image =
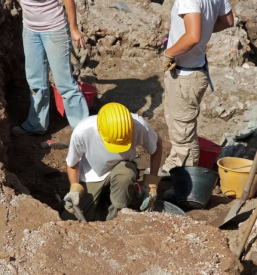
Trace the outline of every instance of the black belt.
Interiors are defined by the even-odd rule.
[[[208,82],[210,86],[212,92],[214,92],[214,89],[210,76],[207,65],[208,65],[207,61],[203,67],[188,68],[182,67],[177,65],[176,68],[176,69],[186,71],[192,72],[196,71],[200,71],[201,70],[206,74]]]

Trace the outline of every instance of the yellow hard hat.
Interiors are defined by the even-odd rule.
[[[128,151],[130,149],[133,137],[134,129],[134,122],[132,117],[129,111],[126,107],[121,104],[117,103],[108,103],[101,108],[98,114],[97,123],[98,131],[101,137],[106,148],[109,152],[116,153],[120,153]]]

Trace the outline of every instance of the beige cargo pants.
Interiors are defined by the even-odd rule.
[[[135,162],[123,161],[116,165],[112,171],[107,177],[106,179],[100,182],[92,182],[82,183],[85,190],[85,194],[81,200],[80,207],[85,217],[86,221],[92,221],[99,220],[101,221],[110,220],[116,217],[119,209],[125,208],[129,205],[136,190],[135,183],[138,177],[138,173],[137,166]],[[62,220],[76,220],[75,216],[70,213],[65,209],[61,216]]]
[[[164,109],[165,113],[165,117],[169,132],[169,135],[172,146],[170,154],[167,158],[163,167],[164,170],[168,171],[173,168],[179,166],[197,166],[199,161],[199,148],[197,132],[197,120],[200,110],[200,104],[203,96],[208,86],[208,81],[204,71],[196,71],[189,75],[183,76],[178,75],[174,69],[172,72],[166,71],[164,75],[165,93]]]

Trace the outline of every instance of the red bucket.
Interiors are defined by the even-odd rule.
[[[96,93],[96,88],[93,86],[89,84],[83,82],[77,81],[78,84],[87,102],[88,106],[89,109],[93,101],[94,97]],[[54,92],[56,107],[59,114],[63,117],[65,116],[65,111],[62,98],[57,89],[54,83],[52,83],[52,85]]]
[[[200,157],[198,166],[201,167],[211,169],[213,165],[214,165],[216,161],[218,156],[222,153],[223,149],[222,147],[206,139],[199,137],[198,138],[200,150]]]

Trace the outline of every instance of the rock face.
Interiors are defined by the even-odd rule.
[[[215,90],[212,94],[209,87],[203,99],[201,106],[202,114],[209,118],[214,118],[218,117],[225,121],[229,120],[236,115],[242,115],[246,108],[250,107],[255,104],[257,100],[257,96],[256,92],[257,84],[256,78],[254,77],[257,71],[256,67],[249,66],[248,64],[244,64],[243,67],[237,67],[234,69],[227,67],[221,68],[214,66],[210,66],[210,74]]]
[[[103,223],[55,222],[46,223],[37,230],[24,230],[22,242],[16,252],[16,261],[11,261],[11,265],[17,270],[18,274],[45,274],[64,274],[68,275],[79,274],[204,274],[239,274],[241,266],[234,255],[228,249],[226,240],[220,231],[204,224],[184,217],[157,213],[140,214],[124,209],[115,220]]]
[[[235,1],[235,11],[236,13],[245,24],[245,28],[247,29],[248,36],[251,42],[254,47],[257,47],[257,35],[256,31],[257,25],[256,19],[257,13],[257,1],[255,0],[249,0],[245,1]]]
[[[153,3],[149,0],[145,1],[139,1],[129,0],[125,2],[131,9],[133,13],[125,13],[125,12],[108,8],[114,3],[111,1],[100,1],[76,1],[78,9],[78,20],[80,28],[88,38],[88,42],[93,46],[92,56],[100,54],[102,57],[106,56],[127,58],[136,57],[142,57],[146,60],[155,57],[162,43],[162,36],[170,31],[170,23],[171,11],[174,1],[170,0],[161,1]],[[242,18],[236,17],[234,28],[213,35],[207,48],[209,62],[215,65],[230,67],[242,66],[248,59],[251,50],[249,44],[248,35],[244,28],[245,22]]]
[[[234,68],[237,66],[242,66],[246,60],[248,60],[251,50],[249,45],[250,41],[248,40],[247,33],[241,26],[238,18],[235,18],[235,27],[232,28],[219,33],[214,33],[211,38],[207,47],[207,55],[209,63],[213,65],[224,67],[230,67]]]
[[[91,1],[82,1],[76,0],[79,27],[84,33],[88,37],[88,41],[94,48],[92,55],[100,54],[102,58],[106,55],[114,57],[139,57],[150,58],[154,56],[161,45],[161,33],[160,29],[162,22],[159,11],[152,7],[150,0],[142,0],[138,1],[130,0],[126,1],[126,3],[132,11],[132,13],[126,13],[113,8],[108,8],[115,3],[111,0]]]

